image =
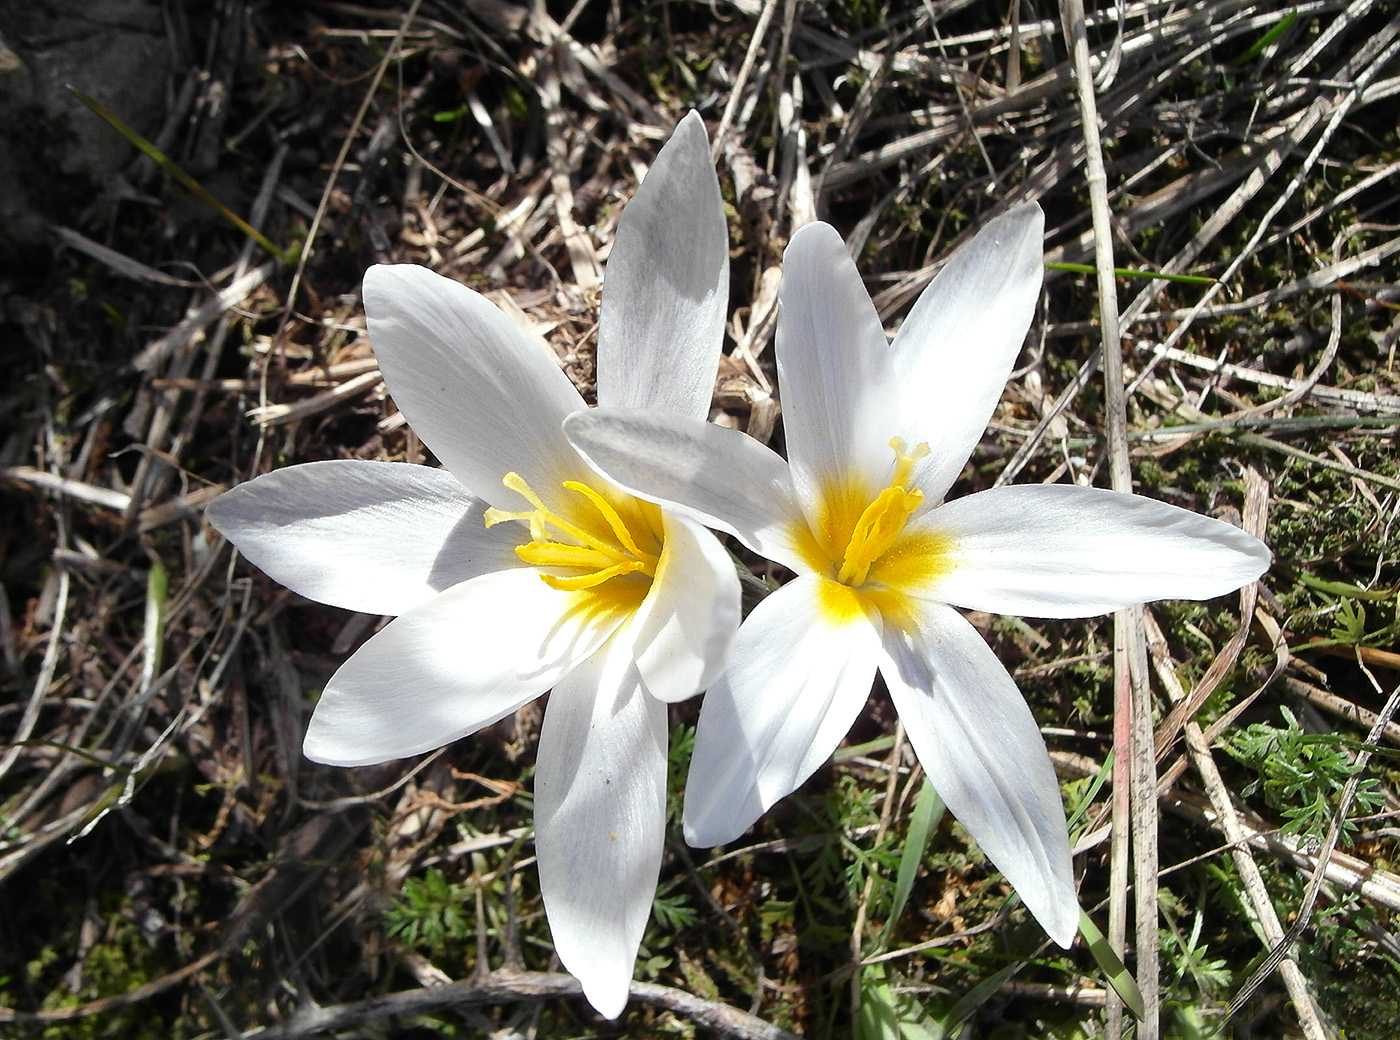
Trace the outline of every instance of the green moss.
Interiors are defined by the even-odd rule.
[[[39,995],[39,1011],[51,1012],[74,1008],[101,998],[123,994],[160,978],[177,969],[182,961],[165,940],[149,945],[136,925],[118,911],[105,916],[101,936],[75,963],[76,942],[62,947],[46,946],[24,966],[30,992]],[[210,1027],[202,1018],[185,1007],[178,996],[153,999],[93,1015],[68,1020],[35,1030],[33,1035],[46,1040],[101,1040],[113,1037],[134,1040],[168,1040],[172,1037],[194,1035]],[[9,1006],[16,1006],[16,995],[0,988],[0,999]]]

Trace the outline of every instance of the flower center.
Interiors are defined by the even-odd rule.
[[[568,568],[582,572],[563,576],[540,574],[548,586],[563,591],[577,591],[595,588],[612,579],[631,574],[654,577],[660,556],[660,517],[657,508],[639,500],[632,500],[637,508],[630,527],[617,508],[596,490],[578,481],[563,481],[563,488],[582,496],[589,505],[571,520],[551,510],[518,474],[512,471],[504,476],[503,485],[525,498],[534,509],[514,512],[492,508],[485,510],[484,521],[487,528],[506,521],[518,521],[528,525],[533,540],[514,549],[521,561],[535,566]],[[643,533],[639,540],[633,529]]]
[[[906,486],[915,463],[929,453],[928,445],[922,442],[911,451],[906,451],[904,441],[896,436],[889,443],[895,454],[894,470],[889,484],[864,510],[855,524],[844,553],[836,581],[857,588],[865,582],[872,565],[891,548],[902,532],[909,518],[923,502],[923,494],[918,488],[910,489]]]

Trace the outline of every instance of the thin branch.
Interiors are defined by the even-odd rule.
[[[342,1004],[304,1008],[286,1022],[244,1033],[239,1040],[286,1040],[351,1029],[391,1017],[420,1015],[459,1009],[545,999],[582,996],[582,987],[574,977],[563,973],[495,971],[483,977],[430,988],[395,993]],[[632,1000],[671,1012],[721,1036],[744,1040],[798,1040],[794,1035],[738,1009],[659,984],[632,982],[630,993]]]

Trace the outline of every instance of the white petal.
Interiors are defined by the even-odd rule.
[[[310,463],[272,472],[233,488],[209,504],[205,516],[251,562],[281,584],[310,599],[351,610],[390,615],[403,614],[430,600],[435,594],[472,577],[520,564],[513,550],[516,524],[486,530],[482,517],[484,503],[467,494],[448,472],[422,466],[368,461],[334,460]]]
[[[932,452],[915,470],[914,481],[932,505],[944,496],[984,433],[1022,345],[1034,313],[1043,280],[1043,213],[1033,202],[1014,208],[983,227],[972,241],[958,251],[923,292],[899,330],[891,349],[900,390],[902,436],[912,444],[926,442]]]
[[[1069,485],[1017,485],[988,490],[946,504],[920,519],[920,526],[953,536],[953,568],[930,585],[929,596],[960,606],[999,613],[1054,618],[1086,617],[1157,599],[1204,599],[1226,594],[1258,578],[1268,568],[1272,555],[1263,543],[1232,525],[1144,497]]]
[[[890,365],[890,347],[874,307],[842,239],[830,225],[812,222],[795,232],[785,252],[779,295],[776,347],[787,451],[799,497],[815,526],[821,521],[811,513],[835,485],[849,485],[867,503],[886,485],[894,460],[888,441],[901,433],[897,408],[899,396]]]
[[[1010,676],[971,625],[951,608],[935,604],[912,619],[914,628],[902,630],[888,623],[883,631],[887,659],[881,666],[891,696],[914,749],[940,797],[1021,896],[1028,909],[1057,943],[1068,948],[1077,932],[1079,914],[1065,816],[1056,778],[1038,727]]]
[[[715,537],[699,525],[666,510],[663,514],[664,548],[650,591],[626,632],[618,635],[631,641],[633,654],[645,688],[652,696],[667,702],[680,701],[700,692],[713,682],[727,660],[740,619],[740,587],[734,563]]]
[[[734,535],[753,550],[798,572],[812,569],[797,549],[808,528],[793,491],[789,466],[775,453],[746,434],[694,419],[632,409],[595,409],[571,415],[564,425],[568,440],[590,465],[628,492],[682,513],[704,524]]]
[[[482,576],[448,589],[423,606],[396,619],[371,638],[335,673],[315,708],[303,749],[311,760],[333,765],[368,765],[437,748],[499,720],[553,686],[571,668],[589,656],[625,619],[625,615],[598,608],[598,598],[586,592],[560,592],[545,585],[535,570],[523,567]]]
[[[391,394],[415,432],[469,492],[503,509],[521,509],[524,505],[501,485],[503,475],[514,470],[541,493],[587,473],[564,442],[559,426],[566,415],[585,406],[556,360],[491,303],[465,286],[416,265],[378,265],[365,272],[363,295],[373,349]]]
[[[725,843],[739,836],[772,805],[802,784],[830,756],[867,700],[880,652],[879,619],[869,614],[837,619],[825,605],[821,586],[836,584],[814,575],[803,575],[761,601],[741,627],[728,668],[706,694],[701,710],[685,796],[684,827],[687,843],[699,847]]]
[[[625,646],[614,640],[554,687],[540,736],[535,785],[535,827],[541,890],[557,953],[566,968],[578,978],[590,1003],[606,1018],[616,1018],[625,1006],[634,964],[653,900],[663,853],[667,762],[666,706],[646,695]]]
[[[681,121],[622,214],[605,273],[597,348],[598,403],[605,406],[649,407],[704,419],[708,415],[722,343],[728,292],[728,232],[718,183],[703,120],[693,111]]]

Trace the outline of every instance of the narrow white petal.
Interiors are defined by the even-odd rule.
[[[885,661],[881,669],[912,746],[940,797],[1014,888],[1053,940],[1068,948],[1077,932],[1079,914],[1064,812],[1054,771],[1036,723],[1010,676],[972,626],[951,608],[932,604],[906,629],[884,626]]]
[[[701,710],[685,796],[684,827],[687,843],[697,847],[726,843],[741,835],[768,808],[802,784],[830,756],[866,702],[880,655],[879,618],[869,614],[838,620],[823,606],[821,586],[829,580],[804,574],[761,601],[741,627],[728,668],[706,694]]]
[[[922,294],[901,327],[892,346],[894,367],[900,387],[901,435],[912,444],[926,441],[932,452],[916,469],[914,479],[932,505],[945,495],[983,435],[1017,357],[1034,314],[1043,279],[1043,214],[1035,203],[1017,206],[989,223],[948,262]]]
[[[953,568],[930,585],[929,596],[968,608],[1007,614],[1059,618],[1091,616],[1158,599],[1205,599],[1226,594],[1258,578],[1270,566],[1271,554],[1262,542],[1232,525],[1144,497],[1069,485],[1016,485],[989,490],[947,503],[919,520],[923,527],[953,536]]]
[[[740,587],[734,563],[715,537],[699,525],[668,511],[663,513],[665,546],[648,596],[626,631],[617,637],[629,639],[645,689],[654,697],[667,702],[683,700],[706,689],[725,665],[740,619]]]
[[[468,287],[415,265],[376,265],[365,273],[363,292],[371,343],[391,394],[413,429],[468,491],[503,509],[524,508],[516,496],[502,487],[502,476],[514,470],[540,492],[584,473],[559,431],[564,416],[585,406],[554,358],[496,307]]]
[[[471,579],[440,594],[426,604],[396,619],[366,642],[334,675],[316,706],[303,747],[308,758],[330,765],[368,765],[437,748],[497,721],[550,688],[575,665],[590,656],[625,619],[624,615],[599,609],[592,594],[560,592],[545,585],[535,570],[524,567]]]
[[[708,415],[722,343],[728,292],[728,231],[704,122],[693,111],[681,121],[622,214],[605,273],[597,348],[598,403],[605,406],[648,407],[703,419]]]
[[[646,694],[625,646],[614,640],[556,685],[551,695],[540,736],[535,785],[535,828],[541,891],[557,953],[566,968],[580,980],[587,999],[605,1018],[616,1018],[625,1006],[636,955],[652,904],[663,853],[667,762],[666,707]]]
[[[520,565],[513,551],[517,524],[486,530],[482,518],[484,503],[467,494],[448,472],[421,466],[367,461],[335,460],[303,464],[267,474],[231,489],[208,505],[205,516],[255,565],[279,583],[307,598],[352,610],[389,615],[405,614],[453,585],[485,573]]]
[[[703,524],[733,534],[753,550],[798,572],[811,569],[796,548],[807,526],[793,489],[789,467],[775,452],[744,434],[695,419],[633,409],[595,409],[571,415],[563,426],[570,442],[591,466],[630,493],[680,512]]]
[[[859,482],[862,497],[868,502],[886,484],[893,462],[889,440],[902,435],[898,411],[899,394],[890,363],[890,346],[874,307],[842,239],[831,226],[819,222],[805,225],[794,233],[785,253],[779,292],[780,309],[776,331],[776,348],[787,451],[797,492],[805,508],[815,508],[833,483]]]

